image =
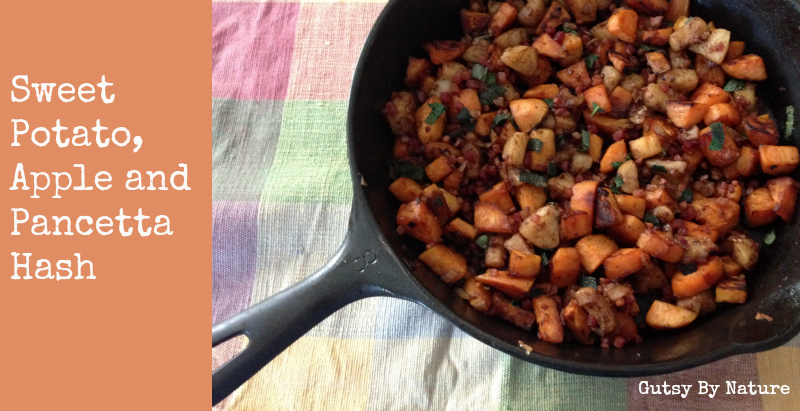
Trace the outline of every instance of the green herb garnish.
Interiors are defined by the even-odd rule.
[[[548,165],[548,174],[550,177],[554,177],[558,175],[558,168],[555,162],[549,162]]]
[[[480,236],[475,240],[475,241],[477,245],[484,249],[486,249],[487,248],[489,243],[489,239],[487,235],[485,234]]]
[[[591,135],[587,130],[583,130],[581,134],[581,147],[577,149],[579,150],[577,151],[583,152],[587,151],[590,147]]]
[[[437,206],[444,206],[443,200],[441,196],[437,196],[434,201],[434,204]]]
[[[540,140],[536,138],[531,138],[528,142],[528,143],[527,147],[528,151],[534,151],[540,154],[543,147],[543,142]]]
[[[425,120],[425,124],[426,123],[430,125],[434,124],[437,120],[445,111],[445,107],[441,103],[435,102],[428,105],[432,110]]]
[[[683,202],[684,201],[690,204],[692,203],[693,199],[693,192],[692,190],[687,188],[688,189],[684,189],[680,196],[678,200],[679,202]]]
[[[549,259],[546,253],[546,252],[543,251],[539,254],[541,258],[541,264],[543,267],[547,267],[549,264]]]
[[[513,120],[512,114],[510,113],[500,113],[502,114],[497,114],[494,118],[491,124],[490,128],[493,129],[501,123],[508,120]]]
[[[482,93],[480,94],[479,99],[482,105],[490,105],[499,97],[505,93],[506,89],[498,84],[493,84]]]
[[[791,105],[786,107],[786,113],[787,117],[784,136],[786,139],[790,138],[794,130],[794,107]]]
[[[596,62],[599,58],[599,56],[595,54],[588,54],[584,59],[584,61],[588,70],[592,70]]]
[[[521,172],[519,176],[519,180],[525,183],[528,183],[540,187],[547,187],[547,178],[544,176],[530,172]]]
[[[562,26],[562,31],[565,31],[563,32],[572,34],[576,35],[579,35],[577,31],[573,29],[568,27]]]
[[[731,92],[735,91],[742,90],[746,87],[746,83],[744,81],[736,79],[731,79],[724,85],[723,90],[727,92]]]
[[[648,222],[653,224],[654,226],[658,227],[660,226],[660,222],[657,217],[656,217],[652,214],[648,212],[646,212],[644,216],[644,222]]]
[[[716,122],[709,125],[712,132],[712,140],[709,146],[709,151],[717,151],[721,150],[724,144],[725,140],[725,133],[721,122]]]
[[[557,135],[556,136],[556,145],[557,149],[561,149],[566,142],[566,141],[569,136],[568,134],[559,134]]]
[[[491,71],[486,74],[486,79],[485,81],[487,85],[492,85],[496,84],[496,75],[492,72]]]
[[[776,233],[774,227],[770,232],[766,234],[763,240],[763,242],[767,245],[772,245],[776,239]]]
[[[471,77],[474,79],[481,81],[485,81],[487,76],[488,71],[487,67],[477,63],[473,65],[471,73]]]
[[[543,99],[543,100],[547,105],[549,108],[553,108],[554,107],[554,103],[553,99]]]
[[[466,128],[470,131],[474,130],[475,125],[473,117],[471,115],[469,110],[463,107],[460,112],[456,115],[456,119],[462,126]]]
[[[624,185],[624,180],[618,175],[616,176],[615,176],[614,180],[611,186],[611,189],[614,194],[618,194],[619,193],[619,189]]]
[[[403,161],[398,162],[391,158],[387,163],[390,168],[390,176],[394,179],[405,177],[417,181],[422,181],[426,175],[424,168],[416,166],[409,162]]]
[[[591,116],[594,116],[597,112],[601,113],[601,114],[605,112],[606,111],[595,102],[593,102],[593,106],[591,114]]]
[[[664,49],[654,46],[646,44],[641,44],[639,48],[641,50],[644,52],[658,52],[662,53],[667,54],[667,53]]]
[[[667,168],[662,165],[658,164],[654,164],[649,168],[654,172],[658,172],[667,173]]]
[[[623,163],[624,165],[624,162],[623,162],[612,162],[612,166],[615,172]]]
[[[582,287],[589,287],[594,288],[596,289],[598,285],[597,283],[597,279],[595,277],[587,276],[580,276],[578,279],[578,284]]]

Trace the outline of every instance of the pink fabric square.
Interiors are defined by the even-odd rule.
[[[380,3],[303,3],[297,23],[297,35],[290,82],[288,100],[347,100],[352,78],[359,55],[371,28],[385,5]]]
[[[300,3],[212,3],[212,98],[255,99],[284,100],[286,95],[295,37],[295,28],[300,7]]]

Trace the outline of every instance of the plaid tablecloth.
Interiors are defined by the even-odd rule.
[[[344,238],[352,196],[346,152],[345,121],[348,91],[358,55],[370,29],[386,2],[366,1],[324,1],[212,2],[212,108],[213,220],[212,325],[296,283],[326,263]],[[372,298],[348,306],[313,329],[216,408],[222,410],[567,410],[676,409],[786,410],[800,408],[800,338],[767,353],[737,356],[685,372],[646,378],[650,383],[694,384],[689,397],[638,394],[639,378],[617,379],[578,376],[524,363],[476,341],[436,315],[412,303],[386,298]],[[791,395],[718,395],[713,399],[695,394],[699,379],[724,386],[726,381],[791,385]],[[230,358],[237,347],[228,346],[212,350],[212,369]]]

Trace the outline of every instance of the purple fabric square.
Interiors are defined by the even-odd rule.
[[[212,325],[224,320],[249,306],[257,261],[258,201],[214,201],[212,205]]]
[[[284,100],[286,96],[295,38],[295,29],[300,7],[300,3],[212,3],[212,98],[255,99]]]

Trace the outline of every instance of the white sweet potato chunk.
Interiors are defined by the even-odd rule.
[[[672,329],[684,327],[694,321],[697,317],[698,313],[689,309],[680,307],[657,300],[651,306],[646,316],[646,323],[651,327],[657,329]]]
[[[559,224],[560,214],[559,209],[551,205],[546,205],[538,210],[523,221],[519,229],[520,234],[537,247],[550,249],[558,247],[560,240],[560,234]]]

